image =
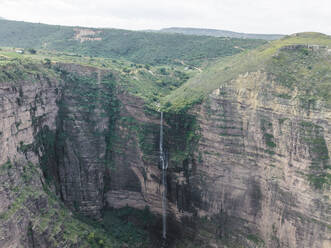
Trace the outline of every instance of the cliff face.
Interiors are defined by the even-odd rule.
[[[57,158],[55,171],[58,171],[58,182],[59,192],[64,202],[73,209],[85,215],[97,218],[100,218],[100,212],[103,207],[104,181],[103,180],[107,166],[107,134],[110,120],[113,116],[113,112],[108,116],[109,109],[112,99],[113,90],[107,85],[102,82],[96,81],[101,78],[101,72],[91,68],[87,68],[71,65],[63,65],[60,69],[64,82],[61,92],[61,98],[59,101],[59,112],[57,120],[57,134],[55,154]],[[111,77],[108,82],[111,82]]]
[[[172,245],[219,247],[330,247],[330,148],[331,140],[330,109],[318,102],[313,106],[304,106],[295,98],[282,98],[272,90],[275,83],[265,72],[255,72],[239,76],[228,86],[223,86],[215,91],[201,104],[188,113],[176,114],[165,113],[165,148],[169,160],[168,179],[168,190],[169,238],[176,240]],[[50,191],[56,193],[70,209],[99,220],[102,210],[110,207],[119,208],[129,206],[143,210],[147,205],[155,214],[161,214],[161,178],[159,166],[159,114],[146,108],[143,101],[114,87],[116,75],[92,68],[72,65],[58,65],[56,77],[40,77],[33,80],[1,84],[0,135],[1,166],[0,203],[1,220],[0,247],[84,247],[82,237],[76,235],[77,229],[68,227],[65,219],[72,219],[71,213],[61,214],[62,205],[51,198],[44,190],[46,184],[53,185]],[[82,228],[81,232],[88,233],[89,228],[75,221]]]
[[[318,101],[312,106],[303,105],[297,97],[283,99],[275,90],[281,88],[265,73],[259,71],[240,76],[231,82],[231,86],[224,86],[214,91],[203,104],[193,110],[189,114],[177,115],[166,114],[166,146],[169,156],[168,182],[169,220],[172,226],[174,220],[182,224],[181,232],[168,234],[173,238],[190,238],[197,247],[202,244],[214,247],[239,247],[330,247],[330,241],[330,127],[330,109]],[[107,194],[108,203],[115,208],[127,205],[142,209],[147,203],[153,211],[161,213],[161,204],[160,171],[157,167],[158,135],[157,116],[146,116],[142,111],[142,105],[126,102],[127,113],[131,121],[126,120],[120,126],[122,141],[129,134],[130,142],[118,146],[120,159],[116,161],[112,184]],[[139,125],[147,125],[150,133],[145,134]],[[143,143],[139,142],[139,135],[143,137]],[[149,150],[144,148],[147,142]]]
[[[0,247],[32,247],[33,239],[32,225],[35,217],[40,215],[42,211],[47,211],[49,205],[47,195],[43,194],[43,187],[44,179],[40,167],[35,165],[39,163],[39,150],[35,143],[35,136],[42,128],[47,126],[48,130],[55,130],[55,120],[58,108],[56,104],[59,82],[53,78],[45,77],[41,76],[32,81],[22,81],[18,83],[1,83],[0,90],[0,161],[1,167],[0,178],[1,182],[0,187],[0,197],[1,201],[0,206],[1,217],[0,236]],[[34,236],[41,239],[35,243],[43,243],[42,247],[46,247],[48,243],[43,240],[42,236]]]
[[[74,216],[67,207],[82,214],[96,218],[100,218],[100,212],[103,207],[104,182],[103,178],[107,167],[107,139],[112,121],[112,111],[110,107],[113,91],[111,84],[113,80],[112,74],[98,71],[92,68],[72,65],[57,65],[52,70],[42,65],[36,65],[40,67],[38,73],[0,84],[0,149],[1,153],[0,160],[1,167],[0,174],[1,182],[0,187],[0,247],[89,247],[101,243],[108,247],[117,245],[116,240],[112,240],[96,227],[87,224]],[[106,83],[95,83],[102,76]],[[96,105],[90,104],[82,101],[88,100]],[[66,203],[66,208],[59,199]],[[93,100],[89,98],[98,98]]]
[[[214,91],[202,106],[198,113],[199,122],[201,127],[201,137],[198,148],[201,158],[197,170],[194,184],[200,193],[200,204],[199,215],[204,216],[221,215],[223,221],[220,229],[220,236],[230,240],[234,238],[238,241],[245,239],[249,241],[243,243],[245,247],[254,247],[258,245],[268,247],[330,247],[330,241],[330,124],[330,110],[319,104],[309,109],[303,108],[297,98],[286,99],[275,96],[274,90],[278,87],[265,73],[256,72],[240,76],[231,82],[231,87],[224,86]],[[247,87],[238,87],[244,82]]]

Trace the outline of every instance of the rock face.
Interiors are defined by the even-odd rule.
[[[199,218],[207,219],[213,228],[204,230],[211,234],[208,236],[200,236],[199,227],[192,228],[197,242],[202,242],[213,247],[233,246],[256,247],[330,247],[330,132],[330,110],[319,103],[313,108],[304,109],[296,98],[286,99],[276,96],[269,86],[275,83],[265,73],[256,72],[240,76],[232,82],[233,87],[222,87],[211,94],[207,100],[189,115],[182,117],[168,116],[167,147],[169,154],[168,194],[169,204],[169,214],[178,221],[186,222],[187,217],[195,222]],[[128,143],[124,150],[120,150],[121,161],[116,161],[113,183],[107,195],[108,203],[114,207],[129,206],[141,208],[146,204],[150,206],[152,210],[160,213],[160,171],[156,168],[157,160],[158,128],[155,124],[149,126],[148,143],[152,144],[149,151],[143,150],[139,142]],[[131,117],[144,123],[154,122],[155,117],[149,119],[140,112],[137,104],[131,112]],[[201,136],[192,154],[177,154],[190,146],[194,146],[194,139],[187,143],[188,135],[193,130],[194,136]],[[198,128],[189,127],[182,124],[192,115],[196,116]],[[126,130],[131,124],[121,128],[121,134],[130,133],[130,138],[135,137],[135,132],[131,133]],[[245,88],[234,87],[244,83],[249,86]],[[193,235],[184,231],[184,235]],[[131,104],[124,104],[129,109]]]
[[[168,238],[176,240],[172,245],[194,245],[198,247],[304,247],[325,248],[330,247],[330,201],[331,111],[321,103],[307,109],[303,108],[295,98],[287,99],[276,96],[272,91],[274,82],[265,73],[255,72],[240,76],[228,86],[223,86],[212,93],[202,104],[185,114],[165,114],[165,148],[169,160],[168,179],[168,215],[170,224]],[[153,213],[161,214],[161,176],[159,166],[159,114],[146,108],[143,101],[115,88],[116,75],[92,68],[72,65],[58,65],[56,78],[44,78],[0,85],[0,177],[1,181],[0,188],[0,247],[80,247],[78,240],[64,241],[64,234],[48,219],[55,218],[64,223],[66,217],[56,214],[50,215],[48,209],[61,209],[45,194],[17,193],[17,188],[29,188],[41,193],[46,180],[54,186],[53,190],[69,208],[96,219],[100,218],[102,210],[108,207],[120,208],[126,206],[142,209],[148,206]],[[27,204],[26,208],[15,208],[16,198]],[[41,222],[44,210],[48,215],[47,223]],[[244,83],[245,87],[235,87]]]
[[[34,134],[38,132],[38,123],[41,127],[47,125],[50,130],[56,130],[55,119],[57,115],[58,108],[56,104],[58,97],[58,90],[59,82],[54,79],[44,78],[34,79],[34,82],[26,82],[22,81],[18,83],[1,83],[0,87],[1,101],[0,107],[1,115],[0,136],[1,142],[0,151],[1,155],[0,160],[0,164],[3,164],[9,160],[24,160],[28,159],[32,162],[38,162],[38,157],[27,149],[24,153],[24,146],[28,146],[32,144],[34,140]],[[17,147],[21,147],[23,151],[19,152]]]
[[[284,99],[273,96],[271,90],[268,86],[273,84],[264,73],[256,72],[242,76],[232,82],[233,88],[223,87],[215,91],[201,107],[198,114],[201,130],[201,138],[199,144],[199,151],[202,155],[197,170],[194,183],[200,193],[200,203],[201,207],[198,214],[203,216],[222,215],[226,216],[222,229],[239,234],[245,234],[249,241],[267,247],[330,247],[330,241],[330,141],[330,110],[321,106],[312,110],[302,109],[296,99]],[[238,90],[235,86],[239,84],[244,80],[248,84],[254,81],[263,88],[242,88]],[[244,247],[255,246],[247,242]],[[237,225],[233,227],[233,221],[237,219]],[[256,238],[252,235],[260,237],[263,242]]]
[[[43,183],[44,179],[40,168],[34,165],[39,163],[37,147],[34,146],[35,136],[44,126],[51,130],[56,130],[55,121],[58,109],[56,103],[58,96],[58,90],[59,82],[53,78],[41,77],[32,81],[22,81],[18,83],[1,83],[0,88],[0,181],[0,211],[1,215],[0,222],[0,247],[32,247],[33,238],[32,218],[48,208],[48,200],[46,195],[42,194],[43,190]],[[35,233],[36,244],[43,243],[40,247],[48,247],[47,243],[43,237]],[[20,207],[23,202],[25,207]]]
[[[86,215],[98,218],[103,205],[104,177],[106,168],[105,163],[106,159],[107,145],[105,136],[108,128],[109,122],[106,111],[103,105],[104,98],[108,93],[113,94],[101,84],[94,84],[95,77],[91,77],[91,73],[96,73],[96,70],[85,68],[64,68],[75,73],[73,78],[69,79],[65,70],[62,73],[65,82],[61,92],[61,98],[59,101],[60,110],[57,120],[57,136],[56,151],[58,172],[60,192],[62,199],[73,209]],[[110,96],[107,100],[111,101]]]
[[[111,74],[104,75],[93,68],[70,65],[57,65],[53,71],[40,67],[40,74],[24,79],[1,84],[0,89],[0,180],[0,247],[89,247],[91,239],[86,238],[88,234],[95,231],[89,226],[73,217],[71,212],[60,203],[55,193],[61,198],[68,207],[85,215],[99,218],[103,203],[104,182],[103,178],[106,170],[107,150],[107,136],[105,132],[109,130],[111,121],[109,104],[113,93],[110,84],[95,83],[101,75],[108,82],[112,81]],[[86,106],[82,101],[91,98],[98,98],[93,105]],[[81,94],[92,94],[85,98],[81,98]],[[101,105],[106,96],[108,102]],[[72,73],[70,79],[67,69]],[[80,87],[76,87],[79,80]]]

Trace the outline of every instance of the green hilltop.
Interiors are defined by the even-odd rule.
[[[331,47],[331,37],[320,33],[299,33],[284,38],[280,40],[274,41],[253,50],[229,57],[223,58],[197,75],[162,99],[163,105],[167,110],[178,111],[201,101],[209,93],[223,85],[229,85],[231,81],[240,75],[249,72],[263,71],[273,76],[278,84],[289,89],[289,93],[295,86],[302,93],[301,97],[309,99],[313,101],[317,99],[325,100],[330,105],[331,93],[331,53],[329,47]],[[290,95],[285,97],[291,97]]]

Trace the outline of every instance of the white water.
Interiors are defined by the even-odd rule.
[[[163,146],[163,112],[161,112],[160,125],[160,144],[159,142],[160,148],[160,160],[162,168],[162,183],[163,187],[162,198],[162,217],[163,225],[162,236],[164,240],[166,239],[166,235],[167,229],[166,231],[167,226],[166,219],[167,215],[166,211],[167,205],[167,169],[168,165],[166,157],[164,153]]]

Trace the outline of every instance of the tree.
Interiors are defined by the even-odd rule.
[[[36,54],[37,52],[35,49],[31,48],[27,50],[29,51],[28,52],[31,54]]]

